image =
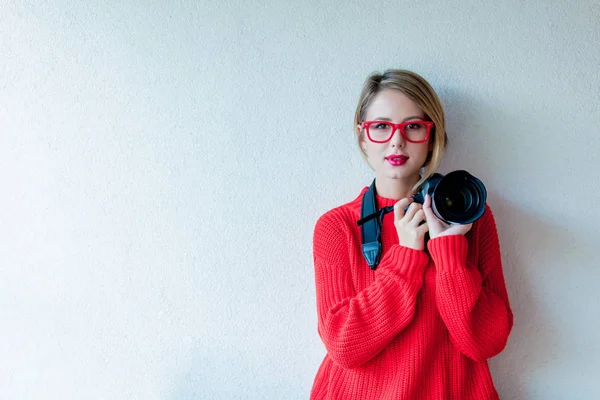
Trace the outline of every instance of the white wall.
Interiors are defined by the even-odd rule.
[[[600,4],[596,1],[370,1],[273,1],[156,2],[4,0],[0,9],[0,399],[306,399],[324,351],[317,334],[311,243],[313,226],[321,213],[353,198],[373,178],[355,146],[352,130],[353,111],[363,80],[370,72],[392,67],[413,69],[427,78],[439,92],[447,109],[451,145],[443,170],[466,169],[480,177],[490,189],[489,201],[497,216],[508,288],[517,321],[506,350],[490,362],[502,399],[600,399],[600,299],[598,262],[600,182]]]

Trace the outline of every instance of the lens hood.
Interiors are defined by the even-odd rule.
[[[432,197],[432,208],[437,217],[446,222],[452,224],[468,224],[473,222],[480,218],[485,211],[487,194],[486,188],[480,180],[467,172],[463,170],[456,170],[445,175],[435,174],[422,184],[419,190],[413,197],[415,201],[422,204],[427,193]]]

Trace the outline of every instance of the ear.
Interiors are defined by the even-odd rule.
[[[435,130],[435,125],[431,130],[429,139],[428,152],[429,152],[433,151],[434,147]]]
[[[361,125],[357,125],[355,129],[356,129],[356,133],[357,135],[360,139],[360,146],[363,152],[366,154],[366,146],[365,144],[366,142],[364,133],[361,137],[362,126]]]
[[[428,151],[427,155],[426,160],[422,167],[423,168],[427,167],[427,166],[431,160],[434,147],[433,141],[431,140],[428,144]]]

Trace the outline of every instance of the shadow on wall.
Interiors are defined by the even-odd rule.
[[[518,399],[537,398],[541,377],[556,376],[551,372],[566,367],[560,363],[569,358],[570,345],[561,334],[566,330],[557,318],[561,311],[560,302],[565,302],[555,290],[573,274],[586,275],[575,270],[568,257],[578,248],[578,261],[587,256],[579,250],[589,247],[584,236],[569,235],[569,220],[552,215],[554,209],[566,201],[556,192],[553,172],[546,161],[558,150],[559,143],[547,144],[541,154],[532,155],[532,149],[539,145],[537,132],[545,132],[550,135],[554,134],[551,119],[529,119],[527,115],[517,112],[516,108],[527,108],[528,104],[494,104],[494,99],[481,95],[479,99],[450,87],[439,92],[447,112],[450,145],[441,170],[466,169],[483,180],[488,190],[488,201],[495,215],[500,239],[505,278],[515,322],[507,347],[502,353],[490,361],[494,382],[502,399]],[[537,204],[528,204],[538,198],[552,198],[555,204],[538,212]],[[486,182],[501,183],[506,192],[498,193],[493,184],[487,186]],[[551,118],[560,118],[563,110],[556,110]],[[555,179],[564,178],[556,174]]]
[[[505,351],[489,362],[500,397],[504,399],[520,399],[531,398],[531,390],[526,387],[540,371],[552,368],[552,363],[556,361],[565,348],[560,341],[557,327],[552,325],[550,311],[553,305],[543,303],[539,280],[551,276],[558,278],[565,272],[550,269],[562,256],[566,246],[574,246],[566,228],[558,226],[529,210],[523,210],[509,200],[501,198],[491,190],[488,201],[493,205],[501,244],[504,272],[514,316],[515,324]],[[544,271],[545,276],[539,276]]]

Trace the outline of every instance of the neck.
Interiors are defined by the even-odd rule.
[[[399,200],[413,195],[413,187],[419,180],[421,176],[417,175],[408,179],[396,179],[385,177],[376,177],[376,191],[379,196],[392,199]]]

